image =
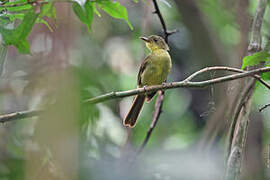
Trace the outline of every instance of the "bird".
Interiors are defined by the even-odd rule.
[[[137,87],[140,88],[149,86],[154,85],[159,85],[165,82],[171,70],[172,65],[171,58],[169,52],[169,48],[167,44],[163,38],[157,35],[152,35],[148,37],[140,37],[141,40],[145,41],[146,47],[150,50],[150,54],[146,57],[140,66],[137,78]],[[132,105],[130,109],[127,114],[123,120],[123,125],[131,128],[135,127],[138,117],[141,111],[145,101],[149,103],[156,93],[157,92],[150,92],[152,93],[139,94],[134,97]]]

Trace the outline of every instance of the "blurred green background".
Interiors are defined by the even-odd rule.
[[[145,105],[135,128],[131,130],[122,126],[122,120],[131,105],[132,97],[111,100],[95,105],[82,104],[83,100],[113,91],[121,91],[135,88],[139,65],[149,52],[139,37],[152,34],[163,35],[160,22],[154,11],[152,1],[144,0],[134,1],[118,0],[127,8],[129,19],[135,29],[131,30],[125,21],[113,18],[100,10],[101,17],[95,16],[90,30],[75,16],[69,3],[56,3],[57,22],[49,21],[53,28],[53,33],[41,23],[35,26],[29,38],[31,45],[31,55],[20,55],[14,47],[9,47],[4,70],[0,83],[1,114],[25,110],[40,109],[46,110],[39,116],[0,124],[0,179],[91,179],[95,180],[106,179],[160,179],[164,180],[181,179],[221,179],[224,172],[226,130],[229,125],[225,119],[216,118],[215,114],[229,97],[232,89],[228,88],[228,84],[220,84],[204,89],[174,89],[166,91],[162,114],[148,144],[131,166],[130,164],[138,148],[142,143],[150,126],[154,109],[155,100]],[[169,30],[177,29],[180,31],[168,37],[173,66],[168,81],[180,81],[192,73],[207,66],[230,66],[240,68],[242,58],[247,50],[249,31],[257,4],[256,0],[200,0],[158,0],[161,12]],[[248,151],[245,158],[243,179],[253,174],[262,174],[263,178],[269,178],[270,172],[266,165],[267,150],[270,138],[269,108],[259,114],[258,109],[265,104],[269,103],[270,95],[265,87],[259,86],[256,89],[248,139]],[[269,35],[269,11],[267,8],[262,30],[264,46]],[[201,80],[225,74],[217,72],[210,75],[205,75],[195,80]],[[210,128],[213,123],[221,125]],[[213,94],[209,93],[212,87]]]

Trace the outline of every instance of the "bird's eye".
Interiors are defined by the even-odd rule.
[[[159,40],[156,38],[153,39],[155,43],[156,42]]]

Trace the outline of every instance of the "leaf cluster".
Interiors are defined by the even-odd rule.
[[[32,0],[34,1],[24,0],[18,0],[10,2],[9,1],[5,2],[0,5],[0,31],[4,44],[11,46],[12,45],[16,47],[20,53],[26,54],[30,54],[30,46],[27,38],[33,28],[34,24],[38,24],[40,23],[45,25],[52,31],[54,30],[49,24],[45,17],[52,18],[56,24],[56,9],[54,5],[57,2],[65,3],[71,1],[55,1],[51,0],[44,1],[40,1]],[[100,17],[101,15],[97,9],[98,8],[102,10],[114,18],[124,20],[132,30],[133,28],[128,18],[128,14],[126,8],[117,1],[114,2],[109,0],[98,0],[94,1],[84,0],[76,0],[72,1],[71,0],[73,10],[79,20],[87,26],[90,31],[93,18],[95,13]],[[20,25],[16,25],[18,20]]]

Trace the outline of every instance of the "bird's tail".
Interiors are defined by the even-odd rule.
[[[126,126],[131,127],[131,128],[135,126],[137,119],[142,108],[145,100],[145,95],[137,95],[134,99],[132,106],[129,111],[124,120],[123,119],[123,124]]]

